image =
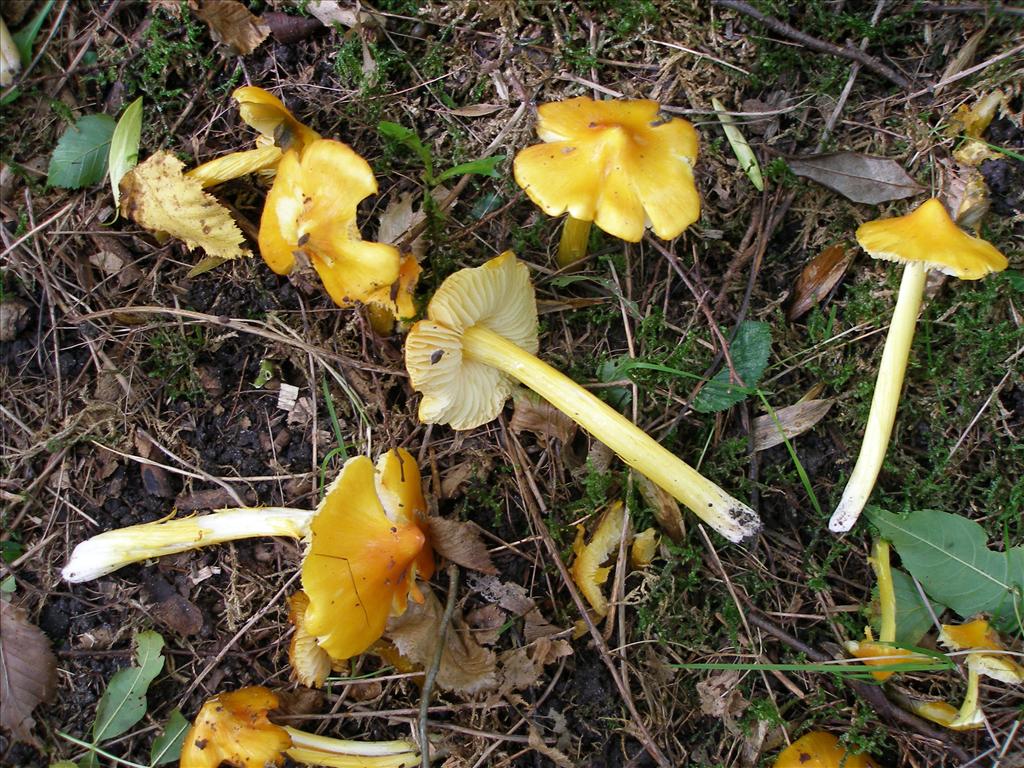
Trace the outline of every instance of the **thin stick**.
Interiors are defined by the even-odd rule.
[[[429,703],[432,692],[440,667],[446,639],[456,604],[456,596],[458,588],[460,575],[459,566],[452,562],[448,567],[448,595],[438,635],[438,644],[425,677],[421,695],[418,723],[418,730],[421,752],[421,768],[430,768],[430,745],[428,737],[429,717]]]

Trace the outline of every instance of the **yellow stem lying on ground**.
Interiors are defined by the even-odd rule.
[[[880,630],[879,641],[886,643],[894,643],[896,638],[896,606],[895,593],[889,554],[889,542],[878,538],[874,543],[872,556],[869,560],[875,573],[879,591],[880,619]]]
[[[463,357],[489,365],[511,376],[544,398],[610,448],[628,464],[668,492],[731,542],[739,542],[756,534],[760,528],[760,520],[754,511],[734,498],[667,450],[615,410],[564,375],[510,341],[480,325],[476,325],[463,332]]]
[[[589,237],[592,221],[576,219],[570,213],[564,221],[560,243],[556,258],[559,267],[564,268],[584,258],[587,253]]]
[[[907,363],[926,282],[927,268],[923,263],[915,262],[905,266],[896,306],[885,343],[865,432],[858,458],[841,500],[828,524],[832,532],[848,532],[857,521],[873,489],[884,459],[894,423]]]
[[[337,739],[310,733],[285,726],[284,729],[292,739],[292,746],[285,751],[292,760],[299,763],[336,768],[401,768],[418,765],[420,761],[419,749],[414,743],[402,740],[371,742]]]
[[[77,545],[62,572],[63,579],[74,583],[87,581],[108,574],[128,564],[239,539],[266,536],[302,538],[308,534],[314,511],[280,507],[229,508],[207,515],[142,524],[105,532]]]

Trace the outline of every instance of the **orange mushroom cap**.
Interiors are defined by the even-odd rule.
[[[959,228],[948,214],[941,202],[932,197],[908,215],[871,221],[861,225],[856,232],[856,238],[863,249],[872,257],[904,263],[923,262],[928,267],[962,279],[973,280],[983,278],[987,273],[1003,271],[1008,265],[1006,257],[987,241],[971,236]]]
[[[776,759],[773,768],[878,768],[877,764],[866,754],[851,754],[841,747],[837,737],[829,733],[821,731],[815,731],[806,734],[786,748]]]
[[[911,661],[926,663],[935,660],[930,657],[909,650],[873,640],[869,628],[866,632],[869,638],[862,641],[849,641],[845,643],[846,650],[853,656],[863,661],[864,664],[871,666],[886,666],[895,665],[905,661]],[[878,682],[885,682],[896,672],[893,670],[874,670],[870,673]]]
[[[601,566],[617,549],[622,535],[625,518],[625,511],[622,502],[614,502],[605,513],[595,531],[589,544],[584,545],[582,525],[578,529],[578,533],[574,546],[576,557],[571,568],[571,573],[578,588],[598,616],[603,617],[608,614],[608,601],[601,590],[601,586],[606,582],[610,572],[610,566]]]
[[[264,89],[253,86],[243,86],[235,90],[232,96],[238,104],[241,118],[252,127],[283,150],[299,150],[321,138],[319,134],[297,120],[279,99]]]
[[[285,729],[270,722],[266,714],[279,705],[278,697],[268,689],[261,687],[249,687],[232,692],[218,694],[204,703],[184,741],[180,759],[180,768],[218,768],[223,762],[239,768],[264,768],[271,765],[280,766],[284,761],[284,752],[292,745],[292,739]]]
[[[427,508],[421,492],[419,471],[411,455],[402,448],[383,454],[375,468],[370,459],[362,455],[349,460],[320,505],[311,526],[311,543],[302,567],[302,585],[311,602],[305,613],[306,628],[333,659],[347,659],[364,651],[382,635],[388,616],[404,612],[409,595],[419,602],[423,599],[415,583],[417,573],[428,579],[435,567],[422,520]]]
[[[400,253],[394,246],[362,240],[356,222],[357,206],[361,200],[377,191],[377,184],[369,164],[344,143],[321,138],[309,144],[301,154],[286,152],[278,167],[276,180],[267,197],[258,238],[261,254],[268,265],[278,274],[288,274],[295,267],[297,253],[309,259],[332,299],[339,306],[381,299],[380,290],[390,291],[396,281],[400,290]],[[388,303],[397,309],[397,296]]]
[[[605,231],[623,240],[638,242],[648,224],[659,238],[670,239],[679,235],[700,216],[700,203],[692,172],[698,149],[697,135],[690,122],[661,113],[657,102],[649,100],[595,101],[585,96],[543,105],[538,108],[537,134],[545,143],[524,148],[514,159],[514,177],[530,198],[548,215],[555,216],[567,212],[577,220],[592,221]]]

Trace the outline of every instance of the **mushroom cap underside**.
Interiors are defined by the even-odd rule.
[[[270,722],[267,717],[268,712],[278,706],[278,697],[268,689],[256,686],[219,694],[206,701],[197,715],[194,723],[186,735],[181,752],[180,762],[181,768],[217,768],[224,762],[243,768],[264,768],[271,765],[281,765],[284,761],[284,751],[291,746],[292,740],[286,730]]]
[[[1008,265],[1006,257],[987,241],[970,235],[957,226],[937,199],[931,198],[908,215],[866,222],[857,229],[856,236],[859,244],[871,257],[905,263],[922,262],[931,268],[962,279],[977,280],[992,272],[1003,271]]]
[[[470,429],[495,419],[516,384],[511,378],[491,366],[465,358],[460,337],[465,330],[479,324],[533,354],[537,351],[537,310],[528,268],[509,250],[479,267],[459,271],[447,278],[435,294],[427,309],[428,319],[415,324],[408,335],[405,351],[406,364],[413,387],[423,395],[418,416],[424,423],[445,423],[459,430]]]
[[[696,132],[688,121],[663,114],[654,100],[596,101],[582,97],[539,106],[538,134],[545,142],[520,151],[513,162],[516,181],[546,214],[554,216],[567,212],[576,219],[595,222],[600,228],[621,239],[634,242],[641,240],[645,226],[650,226],[657,236],[667,240],[679,235],[700,216],[700,203],[692,172],[698,145]]]

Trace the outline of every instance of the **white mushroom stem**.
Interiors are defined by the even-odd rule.
[[[413,765],[412,759],[419,763],[419,749],[414,743],[402,740],[384,741],[363,741],[338,739],[305,732],[285,725],[284,729],[292,739],[292,747],[285,751],[294,761],[314,765],[371,766]],[[351,758],[358,756],[364,758],[392,758],[392,760],[343,762],[346,757]],[[332,756],[341,760],[334,762],[320,762],[330,760]]]
[[[557,257],[558,267],[565,268],[586,257],[592,221],[577,219],[569,213],[564,222]]]
[[[893,426],[926,282],[927,266],[921,262],[912,262],[905,265],[896,305],[884,346],[865,432],[858,458],[841,500],[828,524],[832,532],[847,532],[854,526],[871,494],[885,457]]]
[[[131,563],[240,539],[265,536],[303,538],[308,534],[314,511],[280,507],[227,508],[208,515],[160,521],[132,526],[102,533],[77,545],[61,574],[66,581],[77,583],[98,578]]]
[[[615,410],[573,381],[506,338],[480,325],[474,325],[462,334],[462,357],[489,365],[514,378],[541,396],[610,448],[630,466],[646,476],[691,510],[728,540],[738,542],[751,537],[760,530],[760,521],[756,513],[671,453]]]

